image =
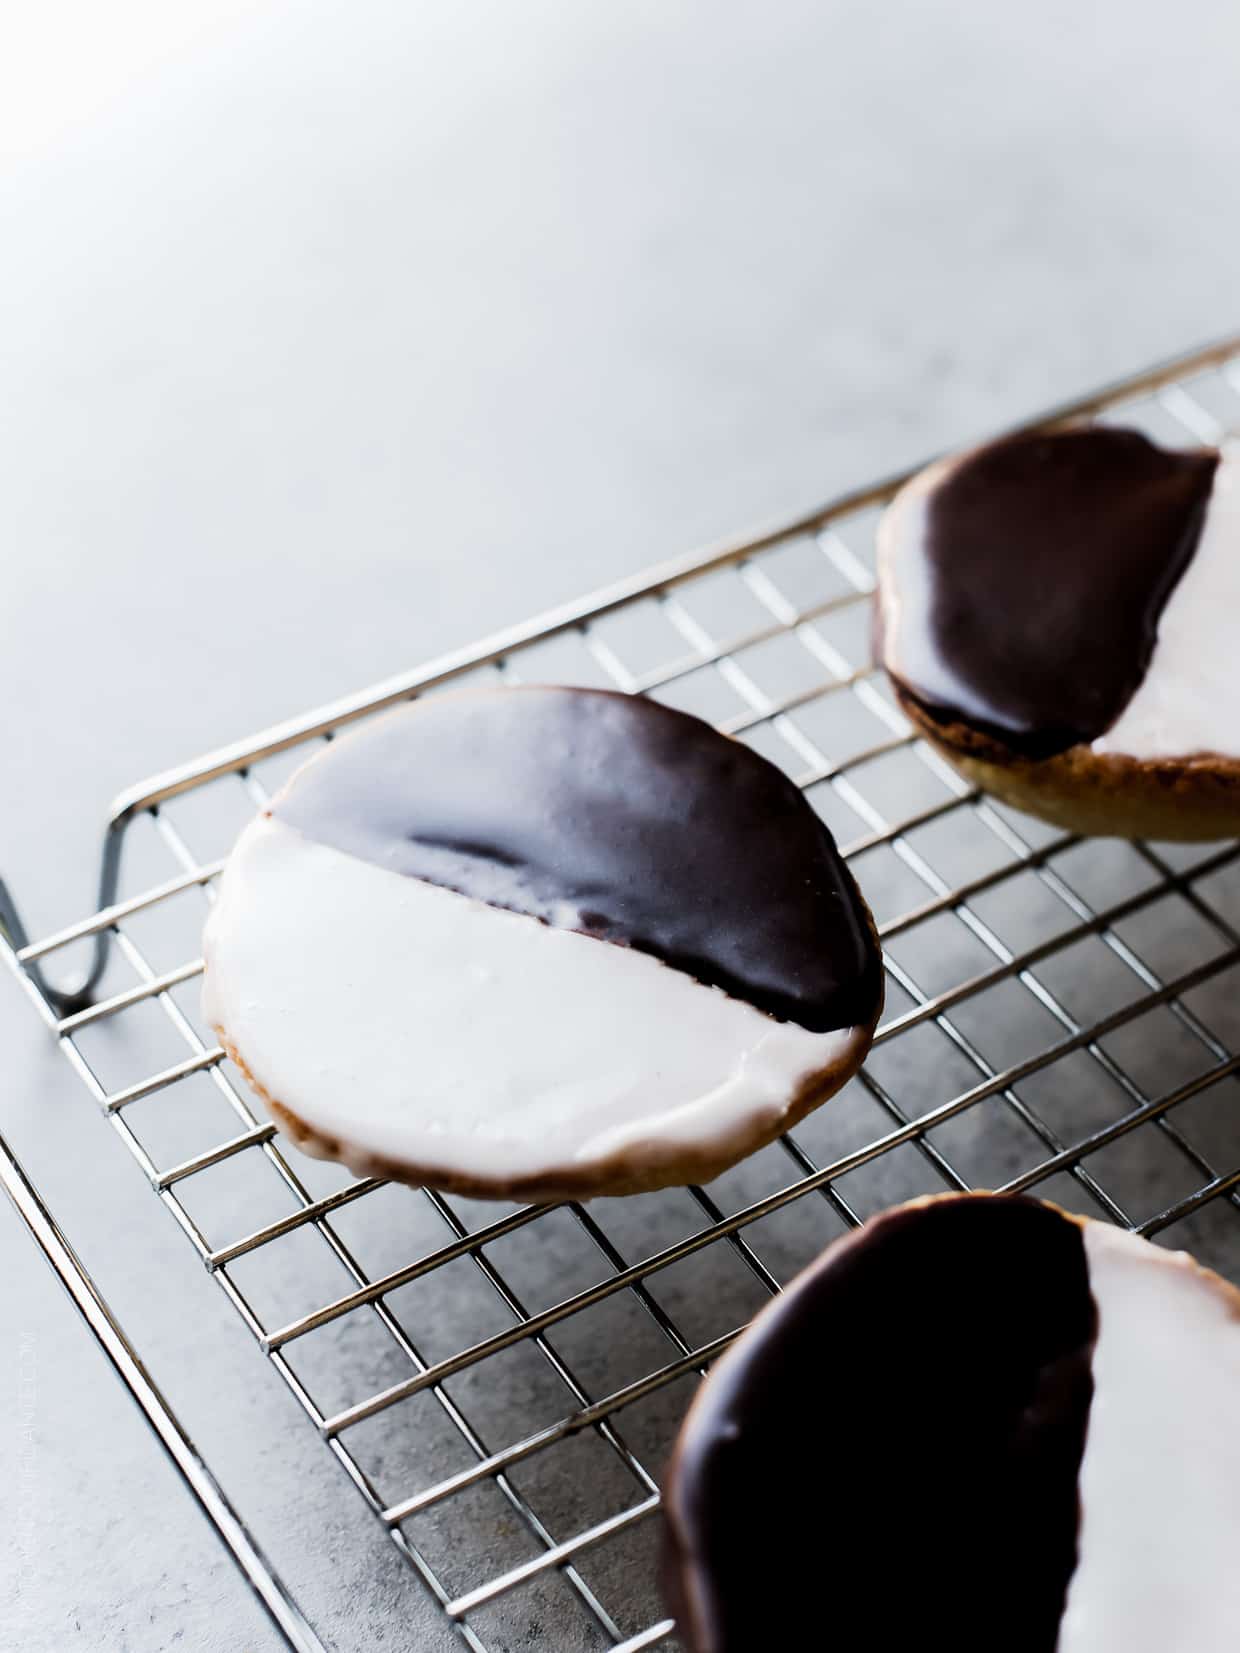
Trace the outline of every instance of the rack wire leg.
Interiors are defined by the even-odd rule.
[[[29,961],[25,968],[56,1013],[63,1017],[84,1009],[92,1002],[93,992],[104,972],[111,936],[111,930],[100,930],[93,935],[91,959],[85,974],[77,983],[57,986],[49,981],[39,962]],[[104,839],[101,857],[98,891],[98,910],[103,911],[114,903],[118,888],[123,835],[129,816],[111,821]],[[5,881],[0,878],[0,936],[4,937],[16,953],[29,943],[30,938],[15,901]]]

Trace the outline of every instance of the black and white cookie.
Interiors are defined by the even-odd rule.
[[[870,915],[828,832],[795,786],[765,759],[694,718],[627,695],[563,688],[524,688],[439,695],[392,713],[331,745],[299,771],[234,846],[204,938],[204,1014],[279,1122],[309,1151],[340,1158],[356,1170],[477,1195],[552,1198],[633,1191],[708,1178],[776,1135],[836,1090],[864,1059],[881,1004],[882,966]]]
[[[700,1389],[682,1429],[665,1487],[667,1593],[688,1653],[750,1653],[757,1648],[952,1648],[958,1653],[1232,1653],[1240,1626],[1240,1293],[1182,1253],[1170,1253],[1119,1229],[1017,1197],[977,1195],[932,1199],[888,1212],[832,1246],[757,1318]]]
[[[1235,619],[1240,610],[1240,444],[1187,452],[1164,451],[1135,431],[1095,427],[1021,434],[933,465],[899,492],[880,525],[875,651],[914,722],[971,780],[1029,810],[1078,831],[1190,839],[1229,836],[1240,831],[1240,658]]]

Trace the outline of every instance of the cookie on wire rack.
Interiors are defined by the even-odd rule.
[[[1193,840],[1235,836],[1240,828],[1240,442],[1190,451],[1165,451],[1135,431],[1100,426],[1018,434],[928,467],[899,492],[880,523],[874,647],[905,711],[921,733],[973,783],[1034,814],[1079,833]]]
[[[958,1653],[1227,1653],[1236,1646],[1240,1602],[1240,1292],[1181,1253],[1171,1253],[1120,1229],[1017,1196],[947,1195],[892,1209],[835,1243],[764,1310],[712,1371],[688,1411],[665,1482],[665,1590],[688,1653],[746,1653],[764,1647],[950,1647]]]
[[[604,691],[536,687],[442,693],[392,712],[329,746],[299,770],[235,844],[204,936],[204,1015],[283,1130],[309,1152],[341,1159],[355,1170],[474,1196],[549,1199],[632,1192],[711,1179],[835,1093],[865,1058],[882,1002],[881,959],[871,916],[828,831],[794,784],[764,758],[697,719],[650,701]]]

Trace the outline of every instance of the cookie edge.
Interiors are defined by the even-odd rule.
[[[1240,835],[1240,759],[1218,754],[1198,754],[1179,759],[1141,759],[1121,754],[1099,753],[1081,743],[1046,759],[1028,759],[964,721],[945,723],[934,720],[888,671],[900,707],[917,732],[972,785],[1027,813],[1081,835],[1196,842],[1220,841]]]

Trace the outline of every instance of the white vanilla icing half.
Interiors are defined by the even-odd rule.
[[[1205,752],[1240,757],[1240,440],[1223,445],[1197,549],[1159,618],[1156,643],[1146,676],[1114,725],[1091,744],[1094,752],[1148,759],[1181,758]]]
[[[1056,1653],[1231,1653],[1240,1645],[1240,1320],[1227,1295],[1185,1255],[1168,1253],[1109,1225],[1091,1221],[1083,1230],[1092,1288],[1100,1317],[1092,1370],[1095,1384],[1079,1481],[1081,1508],[1079,1555],[1061,1623]]]
[[[227,865],[204,939],[206,1020],[233,1045],[258,1085],[316,1131],[341,1142],[345,1161],[363,1172],[376,1159],[499,1181],[618,1160],[642,1166],[707,1146],[725,1151],[750,1139],[757,1121],[776,1121],[811,1077],[844,1062],[866,1035],[857,1029],[817,1033],[783,1022],[648,955],[481,903],[315,842],[277,819],[262,816],[244,831]]]

